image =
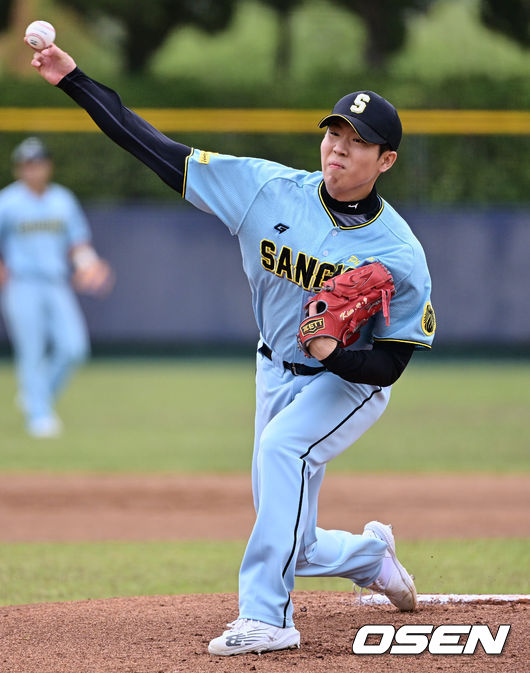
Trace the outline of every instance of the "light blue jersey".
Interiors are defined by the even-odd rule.
[[[53,183],[40,195],[32,191],[22,181],[17,181],[0,191],[0,252],[11,276],[25,278],[65,279],[69,272],[68,252],[71,247],[90,240],[90,233],[86,218],[73,194],[67,188]]]
[[[265,160],[218,155],[196,150],[189,156],[183,193],[186,199],[202,210],[217,215],[239,240],[244,268],[250,284],[254,312],[263,342],[273,351],[270,360],[258,352],[255,433],[252,476],[256,521],[243,559],[239,577],[239,616],[282,627],[293,627],[293,608],[290,598],[296,576],[343,576],[362,586],[368,586],[379,574],[386,547],[381,541],[345,531],[320,529],[317,524],[318,494],[327,463],[349,447],[381,416],[389,401],[391,388],[349,382],[326,370],[311,376],[295,376],[281,361],[304,363],[308,361],[298,348],[296,337],[308,297],[333,275],[378,260],[390,270],[397,291],[390,304],[389,326],[380,311],[366,324],[353,348],[370,349],[374,340],[405,342],[419,349],[430,348],[436,325],[430,301],[431,282],[423,250],[404,219],[387,203],[374,193],[375,205],[373,212],[358,215],[342,211],[357,204],[345,205],[337,212],[328,208],[322,194],[322,173],[296,170]]]
[[[87,221],[74,195],[63,186],[51,183],[41,195],[34,192],[20,180],[0,190],[0,254],[7,268],[8,279],[2,290],[2,311],[15,354],[18,384],[18,403],[26,417],[26,428],[33,434],[54,418],[55,400],[75,369],[87,356],[89,348],[88,334],[84,318],[69,283],[69,253],[71,247],[91,240]]]
[[[380,211],[370,220],[329,211],[321,196],[322,173],[296,170],[266,160],[219,155],[195,150],[188,160],[184,196],[199,209],[216,214],[239,240],[245,269],[251,288],[254,313],[263,340],[286,361],[307,362],[297,346],[296,337],[307,297],[333,275],[376,260],[382,262],[391,272],[397,292],[390,303],[390,322],[388,327],[382,313],[378,314],[367,324],[354,348],[365,348],[373,340],[397,341],[411,343],[418,349],[430,347],[434,334],[434,316],[430,302],[431,283],[423,250],[407,224],[391,206],[380,198]]]

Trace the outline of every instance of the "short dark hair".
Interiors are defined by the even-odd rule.
[[[387,143],[383,144],[380,144],[379,147],[379,156],[380,156],[386,151],[390,151],[392,150],[391,146]]]

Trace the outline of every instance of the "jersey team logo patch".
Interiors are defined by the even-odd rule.
[[[314,334],[320,330],[324,328],[324,318],[316,318],[310,321],[303,325],[301,329],[303,336]]]
[[[219,154],[216,152],[204,151],[200,151],[198,162],[202,164],[208,164],[210,161],[211,156],[215,156]]]
[[[431,336],[434,334],[436,327],[436,319],[434,309],[429,301],[425,306],[424,312],[422,317],[421,326],[423,331],[427,336]]]

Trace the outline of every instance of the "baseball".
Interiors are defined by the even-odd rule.
[[[54,27],[50,23],[40,20],[30,23],[26,29],[25,35],[30,46],[39,51],[49,46],[54,42],[56,35]]]

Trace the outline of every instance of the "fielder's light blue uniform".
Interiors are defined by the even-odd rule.
[[[404,220],[379,196],[379,209],[368,218],[329,210],[322,197],[322,172],[309,173],[259,159],[229,157],[195,150],[187,161],[183,196],[200,209],[217,215],[239,240],[244,268],[250,283],[253,307],[262,340],[272,351],[272,360],[257,353],[257,398],[253,468],[253,490],[257,519],[240,569],[240,617],[258,620],[281,627],[293,625],[290,596],[295,576],[346,576],[362,587],[371,584],[378,576],[387,545],[381,540],[339,531],[323,530],[317,527],[317,499],[327,462],[351,446],[382,414],[388,402],[391,388],[349,382],[327,371],[310,376],[297,376],[283,367],[283,361],[319,366],[317,360],[308,360],[297,347],[296,334],[304,316],[303,306],[312,292],[333,275],[373,261],[381,261],[392,273],[396,291],[390,305],[390,322],[388,327],[380,311],[366,324],[353,348],[371,348],[372,341],[383,340],[411,343],[418,349],[431,347],[435,325],[430,299],[430,278],[422,248]]]
[[[76,365],[86,358],[89,346],[86,325],[73,292],[70,287],[68,254],[70,247],[90,241],[90,231],[85,217],[74,195],[61,185],[50,184],[42,195],[32,192],[22,181],[17,181],[0,191],[0,252],[8,271],[8,282],[3,289],[2,304],[4,318],[15,350],[20,401],[26,414],[28,425],[53,415],[54,400]]]

